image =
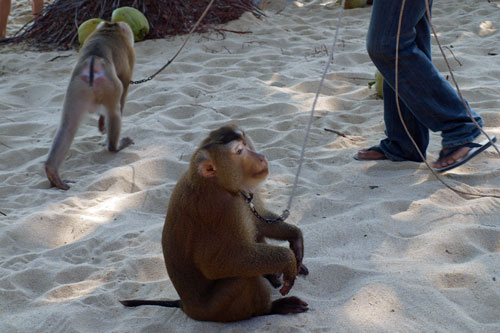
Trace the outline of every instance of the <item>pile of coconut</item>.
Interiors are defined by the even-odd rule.
[[[136,37],[136,41],[144,39],[155,39],[188,33],[200,17],[209,4],[211,0],[123,0],[117,1],[95,0],[56,0],[47,5],[41,13],[34,20],[29,22],[24,26],[12,37],[0,40],[1,43],[26,42],[33,46],[48,49],[64,49],[79,46],[78,28],[82,34],[92,30],[100,20],[110,21],[117,20],[129,23]],[[197,28],[197,32],[204,32],[212,30],[224,32],[218,26],[232,20],[238,19],[244,12],[250,12],[259,17],[264,15],[254,0],[215,0],[205,17]],[[85,22],[87,27],[80,28]]]

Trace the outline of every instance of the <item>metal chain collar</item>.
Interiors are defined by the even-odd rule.
[[[277,222],[284,222],[289,215],[289,210],[285,209],[282,214],[278,217],[277,218],[269,219],[262,217],[257,211],[255,207],[255,204],[252,202],[253,198],[253,193],[249,193],[248,195],[243,192],[241,192],[242,195],[248,204],[249,207],[253,214],[260,220],[269,224]]]

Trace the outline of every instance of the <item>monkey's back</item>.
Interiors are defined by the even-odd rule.
[[[131,77],[128,73],[132,73],[135,62],[135,52],[132,44],[125,33],[121,31],[121,28],[117,25],[108,26],[106,25],[89,36],[84,45],[80,51],[80,59],[86,59],[92,56],[100,57],[114,64],[117,76],[121,80],[123,84],[130,81]],[[126,49],[126,55],[124,58],[122,50]]]

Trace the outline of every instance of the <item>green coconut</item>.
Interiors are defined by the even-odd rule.
[[[345,0],[344,8],[347,9],[361,8],[366,6],[367,4],[367,0]],[[342,3],[342,0],[340,0],[336,1],[340,4]]]
[[[93,18],[84,22],[79,26],[78,31],[78,38],[80,45],[83,45],[88,36],[94,31],[99,24],[100,23],[106,21],[100,18]]]
[[[142,41],[149,32],[149,23],[146,17],[138,10],[132,7],[122,7],[115,9],[112,13],[111,22],[126,22],[131,28],[134,34],[134,41]]]
[[[381,73],[377,70],[375,72],[375,87],[377,96],[383,99],[383,77]]]

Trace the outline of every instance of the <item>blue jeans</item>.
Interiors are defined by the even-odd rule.
[[[404,121],[424,156],[429,142],[429,129],[434,132],[441,131],[442,147],[447,148],[470,142],[480,135],[480,131],[471,120],[461,99],[453,87],[438,71],[431,61],[431,33],[426,11],[425,0],[407,0],[404,9],[399,46],[399,65],[398,82],[399,102]],[[374,0],[367,38],[367,50],[370,57],[384,78],[383,92],[384,96],[384,117],[387,138],[381,141],[379,147],[388,159],[396,161],[410,160],[420,162],[422,161],[403,127],[397,110],[395,92],[395,63],[397,31],[402,0]],[[478,114],[471,110],[474,119],[483,127],[482,119]],[[432,0],[428,2],[432,6]]]

